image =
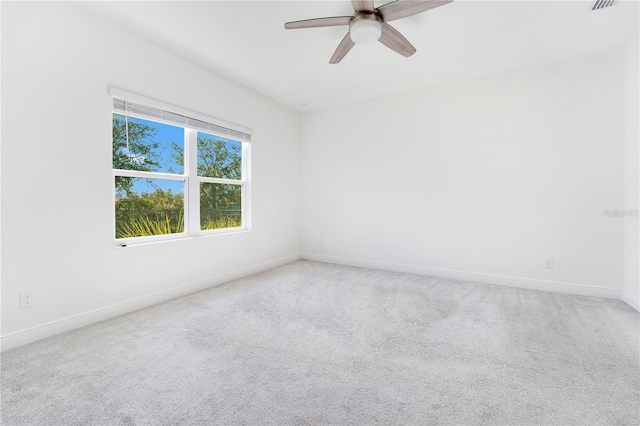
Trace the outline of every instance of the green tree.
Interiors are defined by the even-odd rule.
[[[209,135],[204,136],[198,133],[197,150],[198,163],[197,168],[198,176],[237,180],[242,179],[242,162],[241,143],[220,137]],[[241,187],[237,185],[212,183],[200,183],[200,216],[202,229],[212,229],[217,227],[240,226],[241,214]],[[171,145],[175,153],[174,158],[177,163],[182,163],[184,159],[184,153],[181,146],[175,143]]]
[[[160,144],[154,139],[155,131],[151,126],[126,120],[124,115],[117,114],[113,114],[112,133],[113,131],[112,156],[114,169],[132,170],[141,171],[156,171],[160,164],[160,158],[156,150]],[[117,192],[122,195],[126,194],[131,195],[134,179],[117,176],[115,183]]]
[[[198,145],[197,150],[198,163],[197,168],[198,176],[231,179],[237,180],[241,179],[241,143],[227,139],[210,135],[202,136],[199,132],[197,141]],[[184,164],[184,154],[183,147],[173,141],[172,148],[174,151],[173,157],[177,164]]]
[[[116,236],[120,238],[164,234],[184,231],[184,194],[175,194],[170,190],[164,191],[154,185],[152,179],[147,179],[150,185],[156,189],[152,192],[145,192],[139,193],[133,189],[136,181],[143,178],[134,178],[117,176],[115,180],[116,198],[115,208],[116,220]],[[158,151],[160,143],[156,138],[156,131],[153,126],[127,119],[122,115],[113,113],[112,126],[112,154],[113,168],[117,169],[141,171],[156,171],[160,168],[161,157]]]

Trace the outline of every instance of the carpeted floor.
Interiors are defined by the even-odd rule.
[[[111,425],[360,424],[466,424],[623,425],[640,423],[639,313],[620,301],[549,293],[303,261],[298,262],[3,353],[1,385],[1,419],[3,425]]]

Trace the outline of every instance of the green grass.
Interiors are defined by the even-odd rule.
[[[127,220],[122,220],[117,223],[116,234],[116,238],[129,238],[147,236],[161,235],[184,232],[184,219],[182,213],[176,218],[170,218],[168,214],[164,214],[164,218],[158,216],[154,219],[147,216],[132,217]]]
[[[162,217],[151,218],[148,216],[131,217],[126,219],[117,218],[116,239],[172,234],[184,232],[184,219],[181,213],[178,217],[170,217],[167,213]],[[231,228],[242,227],[241,221],[229,216],[215,219],[206,219],[201,224],[201,230],[209,230]]]

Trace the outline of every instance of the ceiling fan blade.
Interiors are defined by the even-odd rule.
[[[338,46],[336,50],[331,58],[329,62],[331,64],[335,64],[340,62],[348,52],[352,49],[355,44],[351,39],[350,35],[348,32],[346,35]]]
[[[407,17],[436,8],[437,7],[445,5],[452,2],[454,0],[396,0],[379,7],[377,10],[380,14],[385,22],[389,22],[395,20]]]
[[[415,47],[399,32],[388,24],[384,23],[381,36],[379,40],[381,43],[400,54],[406,57],[413,55],[416,51]]]
[[[352,4],[355,12],[369,12],[373,13],[375,8],[374,7],[374,1],[372,0],[352,0]]]
[[[296,21],[285,23],[285,29],[313,28],[321,27],[325,27],[347,25],[351,22],[352,16],[342,16],[338,17],[333,17],[319,18]]]

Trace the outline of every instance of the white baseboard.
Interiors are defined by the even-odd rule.
[[[574,283],[525,278],[445,269],[374,261],[370,260],[341,257],[310,253],[302,253],[302,259],[338,264],[384,270],[397,272],[431,276],[444,278],[521,288],[594,297],[621,299],[621,290],[612,288]]]
[[[640,312],[640,298],[638,297],[634,297],[629,294],[625,292],[621,292],[621,299],[630,306],[635,309],[635,310]]]
[[[383,262],[310,253],[303,253],[276,259],[216,276],[202,281],[194,282],[73,316],[17,331],[0,337],[0,350],[4,351],[95,323],[205,289],[292,262],[300,259],[313,260],[328,263],[338,264],[445,278],[514,287],[622,300],[640,312],[640,300],[618,290],[600,286],[498,275]]]
[[[156,304],[212,287],[227,282],[260,272],[295,261],[302,257],[298,254],[287,256],[223,274],[204,280],[186,284],[173,288],[94,310],[80,314],[10,333],[0,338],[0,350],[4,351],[95,323]]]

